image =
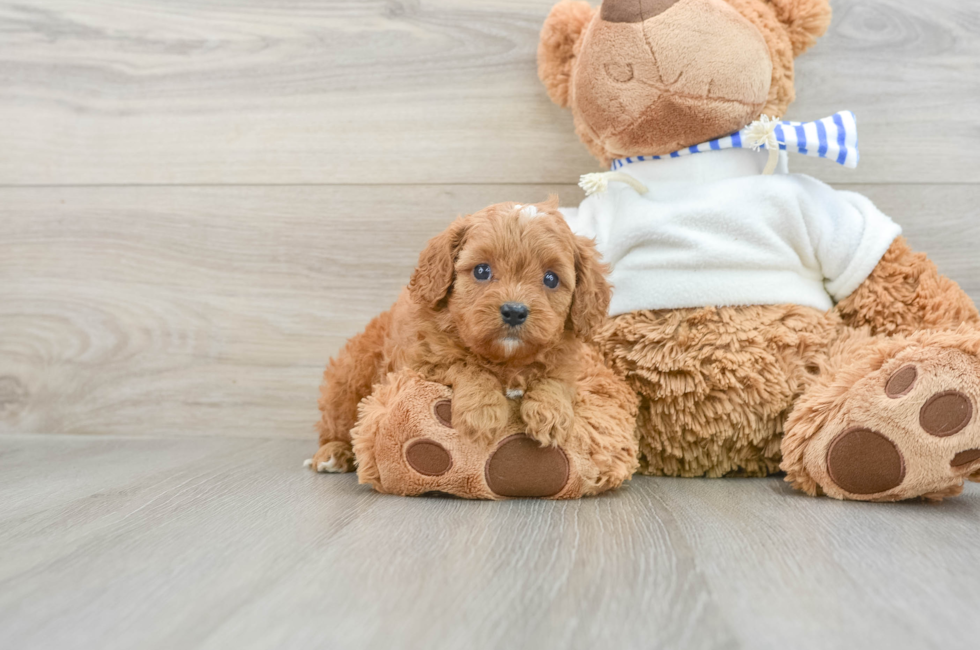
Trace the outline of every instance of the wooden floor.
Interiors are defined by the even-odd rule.
[[[326,358],[398,295],[424,242],[456,216],[499,201],[533,202],[556,192],[565,206],[579,202],[578,175],[597,170],[565,112],[550,104],[535,74],[536,35],[553,0],[0,0],[0,648],[549,648],[973,648],[980,637],[980,488],[942,504],[867,505],[801,497],[777,480],[718,481],[638,479],[620,493],[574,503],[488,502],[380,497],[347,476],[315,476],[300,466],[313,449],[317,386]],[[857,171],[795,156],[790,168],[871,197],[938,266],[980,301],[980,4],[971,0],[831,0],[836,12],[831,32],[797,62],[798,96],[786,118],[811,120],[849,109],[858,114],[862,159]]]
[[[980,634],[977,587],[980,576],[980,486],[970,486],[966,496],[942,503],[858,504],[800,496],[778,479],[708,480],[637,478],[616,494],[573,502],[471,502],[446,498],[409,499],[376,494],[349,475],[314,475],[297,463],[310,448],[303,441],[153,438],[13,435],[0,440],[0,646],[7,648],[244,648],[786,648],[975,648]]]

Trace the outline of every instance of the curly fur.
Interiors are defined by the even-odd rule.
[[[809,308],[790,305],[639,311],[615,317],[598,333],[597,343],[614,370],[640,395],[638,426],[641,473],[686,476],[721,476],[734,472],[746,475],[765,475],[777,470],[780,458],[779,447],[787,410],[821,370],[826,348],[835,336],[838,318]]]
[[[588,441],[588,455],[595,471],[583,477],[583,496],[596,494],[618,487],[632,476],[638,467],[636,439],[633,433],[637,411],[637,397],[627,384],[614,375],[612,371],[604,365],[602,356],[590,345],[583,356],[582,371],[576,383],[575,409],[577,430],[576,437]],[[629,436],[615,435],[621,432],[629,432]]]
[[[793,48],[793,56],[798,56],[814,45],[819,37],[823,36],[829,27],[832,17],[832,10],[828,0],[766,0],[772,5],[779,20],[785,27]]]
[[[408,286],[391,310],[376,317],[362,333],[352,338],[325,370],[319,403],[322,414],[318,427],[321,448],[315,462],[327,462],[327,455],[349,472],[353,467],[349,435],[358,418],[358,405],[388,373],[408,368],[429,380],[453,387],[453,423],[461,435],[494,439],[508,424],[509,408],[505,390],[522,389],[521,415],[529,435],[546,444],[562,444],[572,432],[573,399],[585,349],[583,338],[604,320],[611,292],[593,242],[573,234],[552,201],[534,206],[537,215],[529,216],[513,203],[495,205],[468,217],[458,219],[425,246]],[[531,308],[527,321],[513,329],[501,322],[500,304],[519,301]],[[489,262],[495,276],[481,283],[472,276],[474,267]],[[545,287],[542,278],[548,269],[559,275],[558,288]]]
[[[955,328],[964,323],[980,325],[980,316],[972,301],[953,280],[941,275],[934,264],[925,254],[913,252],[904,238],[898,238],[890,247],[866,281],[854,292],[838,304],[837,309],[845,324],[854,328],[869,327],[872,333],[888,335],[909,334],[922,329],[937,330]]]

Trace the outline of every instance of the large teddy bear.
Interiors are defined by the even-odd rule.
[[[857,160],[855,125],[849,112],[812,124],[777,122],[794,98],[794,60],[826,31],[832,14],[827,0],[605,0],[597,10],[584,2],[563,1],[552,9],[541,34],[538,72],[553,102],[571,109],[577,133],[595,157],[615,171],[585,178],[589,198],[564,214],[575,232],[594,238],[612,273],[613,294],[609,322],[596,339],[610,366],[629,382],[640,398],[637,427],[642,474],[687,476],[766,475],[783,469],[792,485],[812,495],[875,501],[956,496],[966,479],[980,480],[980,341],[978,313],[968,296],[900,236],[900,228],[861,195],[834,190],[811,177],[787,173],[787,148],[853,166]]]

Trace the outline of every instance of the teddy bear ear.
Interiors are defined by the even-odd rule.
[[[569,84],[572,68],[572,63],[576,53],[576,45],[585,29],[593,18],[595,11],[587,2],[579,1],[564,0],[553,7],[542,28],[538,50],[538,75],[545,86],[552,101],[563,108],[568,106]]]
[[[769,0],[778,18],[786,27],[793,49],[794,56],[798,56],[815,44],[817,39],[825,34],[831,22],[832,11],[829,0]]]

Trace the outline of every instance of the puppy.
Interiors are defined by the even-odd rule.
[[[457,220],[425,246],[409,284],[391,309],[375,318],[362,333],[352,338],[325,370],[319,403],[322,416],[318,424],[320,448],[311,464],[316,471],[341,472],[354,469],[349,430],[356,424],[358,403],[390,372],[408,367],[453,389],[452,425],[461,436],[491,441],[503,432],[509,417],[508,399],[521,399],[520,412],[528,435],[545,444],[562,444],[572,430],[574,388],[585,338],[605,321],[611,290],[592,240],[574,235],[557,209],[557,198],[539,205],[498,204]]]

